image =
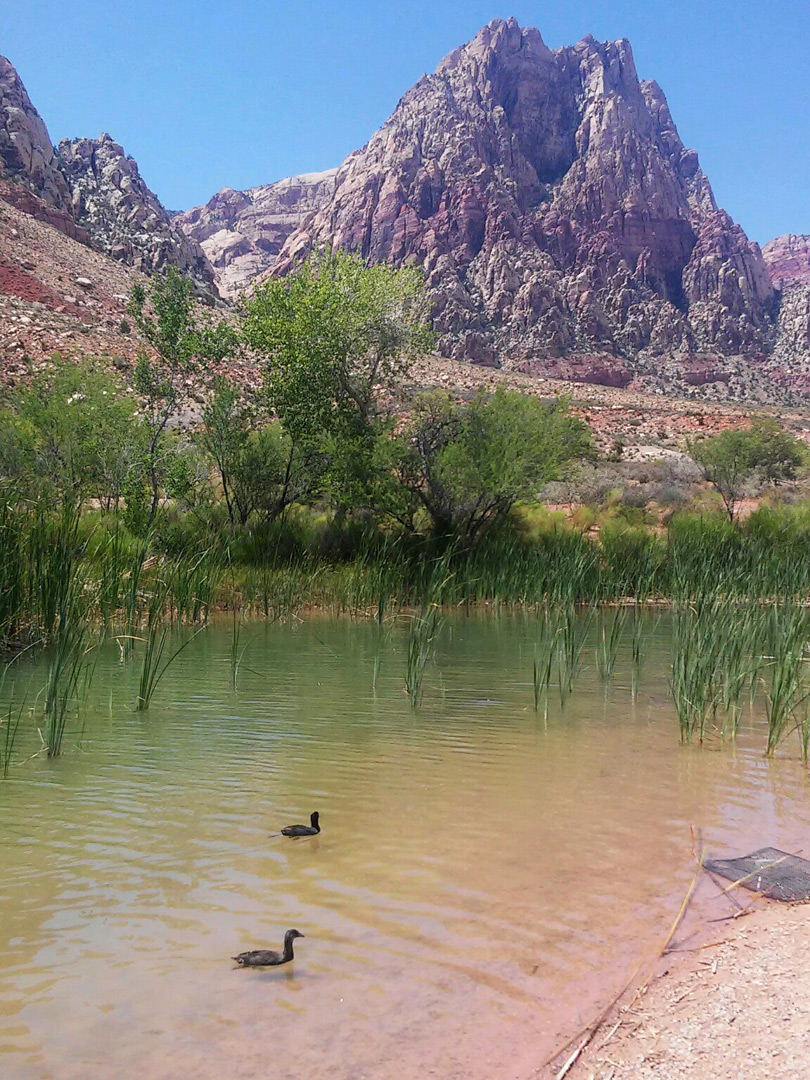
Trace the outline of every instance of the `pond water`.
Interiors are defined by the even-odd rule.
[[[612,682],[599,680],[590,646],[573,696],[562,711],[553,698],[547,719],[534,711],[531,679],[537,624],[531,616],[447,618],[425,677],[423,707],[414,712],[403,692],[407,629],[346,620],[246,626],[241,635],[247,647],[234,689],[230,662],[231,628],[226,622],[202,632],[168,669],[147,713],[134,712],[139,666],[122,664],[116,644],[105,647],[96,665],[79,729],[68,730],[62,758],[18,762],[0,785],[0,1075],[9,1080],[83,1080],[270,1077],[282,1080],[414,1080],[428,1076],[485,1080],[529,1077],[559,1043],[589,1021],[664,939],[694,873],[690,825],[701,829],[710,854],[736,855],[768,843],[798,852],[810,828],[807,778],[794,746],[766,762],[761,722],[746,715],[738,741],[683,748],[667,693],[668,621],[649,619],[647,662],[636,701],[631,696],[628,650],[622,650]],[[15,664],[4,692],[27,697],[15,759],[37,750],[42,658]],[[279,948],[289,926],[304,932],[293,965],[261,971],[236,968],[230,956],[255,947]],[[323,830],[318,838],[294,841],[270,834],[318,809]]]

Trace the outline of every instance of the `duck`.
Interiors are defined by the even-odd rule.
[[[310,826],[298,824],[285,827],[281,830],[281,834],[288,837],[298,837],[313,836],[320,833],[319,818],[319,812],[313,812],[310,817]]]
[[[250,967],[260,967],[277,966],[288,963],[294,959],[293,946],[293,939],[302,938],[306,936],[296,929],[289,929],[284,935],[284,944],[282,952],[271,950],[252,950],[243,952],[231,958],[241,966]]]

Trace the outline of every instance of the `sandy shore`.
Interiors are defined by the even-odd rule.
[[[800,1080],[810,1076],[810,965],[807,958],[810,933],[810,905],[787,905],[760,899],[747,916],[706,926],[708,946],[667,955],[647,987],[635,996],[630,990],[620,1010],[615,1008],[567,1075],[568,1080],[745,1080],[752,1076],[768,1080]],[[569,1051],[537,1076],[556,1077],[569,1055]]]

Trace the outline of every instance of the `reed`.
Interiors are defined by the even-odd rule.
[[[630,644],[631,656],[631,694],[633,701],[637,700],[641,676],[645,655],[645,647],[647,634],[643,617],[638,604],[634,604]]]
[[[148,534],[140,543],[130,557],[128,568],[125,572],[122,591],[125,606],[124,611],[124,635],[122,649],[125,658],[132,658],[135,641],[141,618],[143,600],[141,590],[142,577],[148,562],[151,534]]]
[[[567,700],[573,692],[574,686],[581,669],[584,649],[593,616],[593,609],[589,608],[586,614],[579,617],[576,609],[572,603],[568,603],[565,607],[559,628],[556,635],[557,645],[557,666],[560,704],[563,708]]]
[[[0,716],[0,769],[3,779],[7,779],[10,770],[13,752],[22,716],[25,706],[25,696],[16,711],[12,702],[8,704]],[[0,693],[4,692],[7,673],[14,660],[4,665],[2,675],[0,675]]]
[[[598,618],[596,658],[598,673],[603,680],[609,680],[614,674],[619,647],[626,630],[628,616],[627,609],[620,608],[607,615],[600,611]]]
[[[535,645],[535,653],[533,667],[533,695],[535,712],[539,711],[541,700],[543,704],[544,723],[548,718],[549,690],[553,672],[557,648],[557,626],[551,622],[550,613],[546,611],[543,617],[541,634]]]
[[[423,679],[427,663],[434,654],[435,640],[443,622],[438,605],[430,604],[411,620],[408,637],[405,682],[405,686],[412,708],[418,708],[421,703]]]
[[[24,516],[19,510],[14,510],[4,491],[0,493],[0,646],[13,642],[21,631],[25,613],[26,590]]]
[[[206,627],[201,626],[184,641],[164,660],[168,640],[169,628],[165,621],[158,617],[150,621],[147,627],[145,647],[140,679],[138,696],[136,702],[136,711],[145,711],[149,709],[154,692],[168,669],[177,658]]]
[[[30,522],[27,554],[28,577],[27,588],[28,604],[39,632],[47,641],[55,634],[57,626],[69,603],[68,598],[80,555],[79,534],[80,517],[77,509],[67,502],[58,516],[53,516],[42,506],[38,507]]]
[[[768,724],[767,755],[772,756],[790,729],[795,726],[802,737],[807,704],[810,697],[810,687],[805,653],[810,635],[810,615],[804,605],[788,601],[771,607],[768,613],[771,655],[766,662],[765,703]]]
[[[64,599],[51,651],[45,688],[46,742],[48,757],[60,756],[71,704],[78,706],[78,687],[87,662],[89,629],[86,615],[81,609],[77,600],[75,585]]]

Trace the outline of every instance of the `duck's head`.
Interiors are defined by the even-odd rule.
[[[289,929],[285,934],[284,942],[290,942],[297,938],[303,938],[306,936],[296,929]]]
[[[312,812],[310,819],[311,823],[311,827],[315,828],[319,828],[319,812]]]

